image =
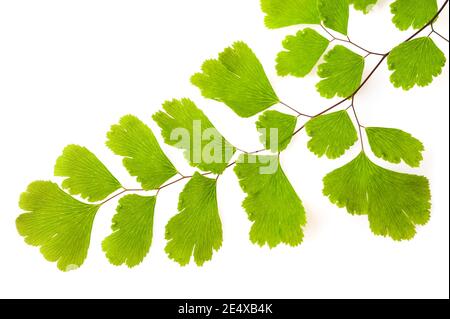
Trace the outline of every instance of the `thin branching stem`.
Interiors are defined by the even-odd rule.
[[[118,197],[126,193],[133,192],[141,192],[145,190],[143,189],[139,189],[127,188],[123,188],[122,190],[108,198],[98,204],[99,205],[101,206]]]
[[[364,145],[362,135],[362,129],[365,128],[361,123],[357,114],[354,104],[354,99],[357,94],[368,82],[379,68],[390,53],[391,51],[383,54],[368,50],[355,43],[348,37],[345,39],[341,39],[337,38],[322,25],[323,30],[333,39],[329,41],[339,41],[348,43],[362,50],[367,53],[366,57],[370,55],[377,55],[382,57],[365,79],[351,95],[343,99],[313,116],[302,113],[285,103],[280,101],[279,103],[292,110],[300,116],[304,116],[310,118],[314,118],[324,114],[338,107],[348,100],[352,101],[351,105],[346,109],[352,108],[356,120],[359,127],[360,138],[363,151],[364,151]],[[428,27],[431,27],[431,32],[437,35],[448,42],[449,41],[435,30],[433,24],[448,4],[449,0],[446,0],[432,19],[425,25],[401,43],[409,42],[417,36]],[[173,181],[163,185],[156,189],[156,196],[162,190],[179,182],[192,178],[194,175],[185,175],[178,173],[181,177]],[[133,189],[123,188],[121,191],[103,201],[99,205],[105,204],[123,194],[131,192],[142,192],[146,190],[142,189]],[[236,150],[244,154],[258,154],[267,150],[265,149],[261,149],[251,152],[249,152],[236,148]],[[302,126],[293,132],[292,137],[293,137],[302,131],[306,126],[304,123]],[[237,164],[237,161],[233,161],[227,165],[226,169],[227,169]],[[212,171],[201,174],[204,176],[213,175]],[[216,175],[216,180],[217,180],[220,175]],[[277,154],[280,155],[281,151]]]
[[[321,28],[332,38],[330,41],[330,42],[337,41],[346,43],[350,44],[359,49],[367,53],[367,55],[366,57],[370,55],[377,55],[381,56],[384,55],[384,54],[376,52],[366,49],[360,45],[352,41],[348,35],[346,38],[347,39],[338,38],[333,35],[323,24],[321,24]]]
[[[449,42],[449,40],[437,31],[435,29],[433,23],[429,26],[431,26],[432,32],[433,33],[435,34],[442,39],[447,42]]]
[[[354,96],[352,99],[351,107],[355,118],[357,123],[359,132],[361,147],[363,152],[365,151],[365,147],[363,137],[363,129],[366,128],[362,125],[358,115],[356,109],[354,101]]]
[[[307,117],[312,118],[313,116],[303,113],[292,107],[286,103],[282,101],[279,101],[280,104],[286,107],[296,113],[300,116],[304,116]]]

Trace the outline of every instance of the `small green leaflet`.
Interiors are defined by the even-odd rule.
[[[261,0],[262,11],[266,13],[265,24],[268,28],[272,29],[301,24],[320,24],[322,20],[324,25],[345,35],[347,34],[349,14],[349,0]]]
[[[388,57],[388,64],[389,70],[395,71],[391,75],[390,79],[394,86],[403,88],[404,90],[408,90],[412,88],[416,85],[423,87],[428,85],[433,81],[433,77],[440,75],[446,62],[446,58],[444,54],[436,45],[433,40],[428,37],[421,37],[401,44],[392,50]]]
[[[320,19],[317,4],[317,0],[261,0],[262,11],[267,14],[265,18],[265,24],[268,28],[272,29],[301,24],[320,24]]]
[[[117,212],[112,221],[112,227],[113,233],[103,240],[102,247],[109,261],[114,265],[120,265],[125,264],[131,268],[141,263],[149,251],[152,241],[154,212],[156,201],[156,196],[146,197],[133,194],[121,198],[117,208]]]
[[[278,103],[279,99],[273,89],[260,62],[248,45],[242,42],[236,42],[233,46],[225,49],[219,56],[218,60],[208,60],[203,64],[202,69],[203,73],[197,73],[191,79],[192,83],[200,89],[204,97],[216,100],[224,103],[228,106],[238,115],[242,117],[250,117]]]
[[[372,151],[376,156],[389,162],[398,164],[403,160],[408,165],[412,167],[419,167],[420,163],[423,159],[422,153],[424,150],[424,145],[410,134],[398,129],[374,127],[368,127],[366,130],[367,135]]]
[[[370,10],[378,1],[379,0],[350,0],[350,4],[353,4],[354,8],[357,10],[363,11],[366,15]]]
[[[330,201],[340,207],[346,207],[348,212],[355,215],[368,215],[371,229],[375,235],[389,236],[395,240],[410,240],[416,235],[416,225],[425,225],[430,218],[431,198],[428,180],[422,176],[404,174],[388,170],[375,164],[362,152],[359,156],[346,165],[328,174],[324,179],[324,185],[323,194],[329,197]]]
[[[128,115],[121,118],[119,124],[113,125],[107,135],[108,138],[107,145],[115,154],[125,157],[123,163],[130,175],[135,176],[145,190],[149,190],[156,189],[172,177],[177,174],[177,171],[170,161],[162,151],[153,133],[150,128],[133,115]]]
[[[279,53],[276,60],[277,64],[276,66],[278,75],[282,76],[291,75],[298,77],[303,77],[309,74],[324,53],[330,43],[329,40],[324,37],[314,30],[309,28],[300,31],[294,36],[287,36],[283,43],[283,47],[288,51],[283,51]]]
[[[306,132],[311,138],[308,144],[308,149],[319,157],[325,155],[330,159],[334,159],[338,158],[344,154],[346,150],[353,146],[358,139],[358,135],[354,125],[346,110],[336,112],[319,116],[308,121],[305,126]]]
[[[100,206],[82,203],[72,197],[59,188],[57,184],[47,181],[36,181],[29,185],[26,192],[22,193],[19,204],[20,208],[26,212],[18,217],[16,221],[17,229],[20,235],[24,237],[27,244],[34,246],[41,246],[40,251],[47,260],[52,262],[56,262],[59,269],[63,271],[67,271],[75,269],[81,266],[86,258],[90,242],[91,230],[95,216]]]
[[[179,213],[172,218],[168,223],[166,227],[166,238],[168,241],[165,250],[169,257],[183,266],[189,264],[191,256],[193,256],[195,263],[199,266],[212,259],[213,251],[217,251],[222,246],[222,225],[218,210],[216,191],[216,179],[210,179],[196,172],[189,182],[186,185],[183,191],[180,195],[178,207]]]
[[[160,127],[165,141],[168,144],[185,150],[184,154],[186,158],[192,166],[197,167],[201,170],[220,174],[224,171],[235,152],[235,148],[220,134],[201,110],[189,99],[183,99],[165,102],[163,108],[166,112],[160,111],[154,114],[153,118]]]
[[[81,197],[91,202],[99,201],[104,199],[109,195],[121,187],[120,182],[116,179],[99,159],[91,152],[87,148],[76,145],[69,145],[63,150],[63,154],[57,159],[54,171],[55,176],[67,177],[62,183],[62,187],[67,190],[73,195],[81,195]]]
[[[253,224],[250,231],[250,240],[254,243],[262,246],[266,244],[271,248],[275,247],[281,243],[287,244],[291,246],[296,246],[301,243],[304,235],[302,227],[306,224],[306,215],[301,201],[285,175],[280,165],[278,156],[248,155],[241,155],[235,168],[235,172],[239,179],[242,190],[248,195],[242,204]]]
[[[391,11],[394,16],[392,20],[398,29],[402,30],[406,30],[412,26],[415,29],[419,29],[431,20],[438,10],[437,0],[397,0],[391,4]]]
[[[260,138],[261,142],[267,150],[270,150],[275,153],[282,151],[289,145],[297,123],[297,117],[276,111],[268,110],[261,115],[256,123],[257,128],[260,133]]]
[[[349,0],[318,0],[318,7],[320,15],[322,21],[325,26],[342,34],[346,36],[348,31],[349,9]]]
[[[365,61],[363,57],[353,52],[347,48],[341,45],[337,45],[324,56],[325,63],[319,65],[318,74],[323,80],[316,85],[318,91],[323,97],[332,98],[336,95],[340,97],[346,98],[352,95],[358,88],[361,83],[364,69]]]

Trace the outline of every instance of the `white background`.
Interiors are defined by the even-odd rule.
[[[224,231],[223,248],[201,269],[192,264],[183,268],[168,259],[164,252],[164,226],[176,212],[177,197],[183,186],[179,183],[161,193],[156,208],[153,244],[149,254],[141,265],[131,270],[110,265],[101,250],[101,240],[109,234],[115,203],[102,208],[95,221],[88,258],[79,270],[66,273],[58,271],[55,264],[44,261],[37,248],[26,245],[15,230],[15,219],[21,213],[17,204],[19,195],[32,180],[52,178],[53,163],[65,145],[75,143],[86,146],[95,152],[124,184],[130,187],[138,186],[121,165],[121,159],[113,155],[104,144],[106,131],[123,115],[132,113],[149,123],[159,137],[159,131],[150,117],[166,99],[190,97],[202,108],[216,126],[233,144],[248,150],[260,149],[254,123],[256,119],[241,119],[220,103],[204,99],[189,80],[205,59],[212,57],[236,40],[245,40],[260,58],[279,96],[287,102],[306,112],[316,113],[334,102],[319,97],[315,90],[316,75],[304,79],[276,77],[274,60],[283,38],[299,29],[295,27],[272,31],[265,28],[257,0],[71,1],[1,1],[0,6],[0,200],[0,297],[52,297],[193,298],[197,297],[284,298],[449,297],[449,140],[448,64],[431,86],[405,92],[395,88],[388,82],[389,74],[385,63],[355,99],[363,124],[402,128],[423,141],[427,149],[422,167],[415,169],[374,160],[385,167],[425,175],[430,178],[433,197],[432,220],[424,227],[419,227],[415,240],[400,243],[372,235],[366,217],[354,217],[332,205],[321,193],[323,175],[346,163],[360,151],[357,145],[340,160],[318,159],[306,149],[307,138],[303,133],[295,138],[289,149],[282,155],[283,167],[306,206],[308,221],[303,244],[295,249],[281,246],[271,250],[253,245],[247,238],[251,224],[241,206],[244,196],[231,169],[219,181],[219,202]],[[410,35],[412,31],[400,32],[390,22],[389,1],[382,0],[369,15],[351,11],[350,34],[354,41],[374,50],[384,52]],[[163,145],[173,162],[186,174],[192,171],[179,151]],[[448,37],[448,7],[436,28]],[[435,39],[448,58],[447,42]],[[368,69],[376,63],[378,57],[368,58]]]

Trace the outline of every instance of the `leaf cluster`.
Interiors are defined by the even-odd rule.
[[[253,153],[242,152],[223,136],[200,108],[189,98],[167,100],[153,117],[166,144],[181,150],[189,164],[196,170],[192,176],[182,175],[165,153],[152,129],[135,115],[125,115],[106,133],[106,146],[121,159],[124,167],[140,186],[135,188],[126,188],[93,152],[82,146],[70,145],[65,148],[54,166],[54,175],[61,178],[61,183],[38,181],[32,182],[20,197],[19,206],[24,211],[16,220],[17,230],[28,244],[39,247],[43,256],[64,271],[80,268],[87,256],[93,224],[97,212],[114,198],[120,198],[112,221],[111,233],[101,242],[105,255],[112,264],[133,267],[140,264],[149,253],[153,237],[153,226],[160,191],[179,181],[188,180],[179,196],[178,210],[166,225],[166,254],[179,265],[188,265],[192,259],[199,266],[210,260],[222,245],[223,231],[217,194],[218,179],[231,165],[246,197],[242,204],[252,224],[248,235],[252,243],[273,248],[281,244],[296,246],[302,244],[308,213],[282,167],[279,153],[287,148],[296,134],[304,128],[309,138],[307,148],[318,157],[338,159],[366,137],[373,156],[363,147],[355,159],[326,175],[323,180],[323,193],[333,203],[354,215],[367,215],[372,233],[398,240],[408,240],[414,237],[418,226],[426,224],[430,218],[431,198],[429,183],[426,177],[390,170],[375,162],[372,157],[395,164],[404,163],[412,167],[419,167],[423,157],[424,146],[418,139],[400,129],[361,126],[352,99],[364,83],[365,57],[348,47],[354,42],[342,40],[348,45],[335,45],[327,38],[333,31],[347,37],[351,7],[368,13],[378,0],[261,0],[266,26],[271,29],[306,24],[310,26],[284,38],[283,49],[276,58],[276,70],[280,76],[305,77],[317,68],[317,90],[323,98],[343,97],[343,101],[309,118],[298,128],[303,112],[293,115],[268,109],[281,102],[256,54],[246,43],[237,41],[214,58],[204,61],[200,71],[192,76],[191,81],[205,97],[225,104],[238,116],[246,118],[258,115],[255,125],[264,149]],[[428,86],[442,71],[447,58],[429,36],[408,39],[380,58],[380,64],[386,57],[393,85],[408,90],[416,86]],[[392,4],[393,23],[401,30],[422,28],[432,23],[438,11],[436,0],[396,0]],[[332,110],[347,100],[352,100],[353,118],[348,109]],[[184,132],[189,138],[181,142]]]

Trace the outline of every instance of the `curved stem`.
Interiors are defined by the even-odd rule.
[[[381,65],[382,63],[388,56],[392,50],[382,55],[382,57],[375,67],[372,70],[366,78],[360,85],[353,94],[347,97],[321,112],[314,116],[316,117],[322,115],[335,108],[356,95],[367,83]],[[401,43],[405,43],[410,41],[413,39],[428,27],[432,25],[432,24],[448,4],[449,0],[446,0],[445,2],[438,11],[429,22],[416,32]]]
[[[295,131],[294,132],[292,135],[293,136],[297,135],[299,133],[304,129],[306,125],[302,125],[300,128]]]
[[[329,42],[338,41],[350,44],[359,49],[367,53],[367,54],[366,58],[369,55],[378,55],[382,56],[384,54],[380,53],[379,53],[366,49],[363,47],[354,42],[347,36],[347,39],[338,38],[333,35],[323,24],[321,24],[321,28],[330,36],[333,38]]]
[[[349,43],[368,53],[368,54],[379,55],[382,57],[362,83],[358,87],[352,94],[313,116],[307,115],[300,112],[286,104],[280,101],[279,103],[287,107],[299,115],[311,118],[314,118],[324,114],[341,105],[348,100],[352,99],[352,103],[348,109],[352,108],[359,127],[360,138],[361,138],[362,149],[364,152],[364,146],[362,136],[362,129],[364,128],[359,119],[354,104],[354,99],[356,95],[367,83],[388,56],[392,50],[384,54],[374,52],[367,50],[351,41],[349,37],[348,40],[335,38],[323,25],[321,25],[325,32],[333,38],[331,41],[335,40]],[[446,0],[433,18],[425,25],[404,41],[401,43],[406,43],[413,39],[425,29],[431,26],[433,32],[448,42],[446,38],[442,36],[434,30],[433,23],[445,8],[449,1],[450,0]],[[129,189],[125,188],[113,196],[106,199],[98,205],[103,205],[119,196],[129,192],[139,192],[146,191],[143,189]],[[181,177],[173,181],[163,185],[156,189],[156,195],[162,190],[183,180],[192,178],[194,175],[186,176],[180,173],[179,174]],[[260,149],[252,152],[248,152],[238,149],[237,150],[245,154],[259,154],[267,149]],[[293,132],[292,138],[305,128],[305,124]],[[226,169],[227,169],[237,164],[236,160],[227,165]],[[205,176],[212,175],[212,172],[208,172],[201,175]],[[217,179],[221,175],[217,175]]]
[[[177,179],[173,181],[163,185],[158,188],[157,191],[159,194],[159,191],[170,186],[175,184],[181,181],[192,177],[193,176],[184,176],[182,177]]]
[[[146,191],[143,189],[133,189],[123,188],[121,191],[99,203],[98,205],[101,206],[107,203],[115,198],[116,198],[126,193],[131,192],[139,192]]]
[[[348,42],[348,43],[353,45],[361,50],[365,51],[368,55],[377,55],[382,56],[385,54],[381,53],[380,53],[369,50],[366,49],[354,42],[347,36],[347,40],[341,40],[337,39],[340,41]]]
[[[279,103],[296,113],[300,116],[303,116],[308,117],[310,118],[314,116],[308,115],[299,111],[287,104],[282,101],[279,101]]]
[[[118,197],[126,193],[130,193],[143,192],[147,191],[147,190],[139,188],[123,188],[121,191],[111,196],[98,204],[99,205],[101,206]],[[178,174],[182,176],[181,177],[171,182],[169,182],[163,185],[158,188],[152,191],[156,191],[156,195],[158,195],[161,190],[173,185],[183,180],[192,178],[194,176],[192,175],[187,176],[180,173]],[[204,176],[212,175],[214,173],[210,172],[207,172],[202,174]]]
[[[448,4],[449,0],[446,0],[439,10],[438,11],[433,17],[430,21],[417,31],[406,40],[403,43],[407,42],[413,39],[414,38],[424,30],[428,27],[432,25],[434,22],[439,16]]]

